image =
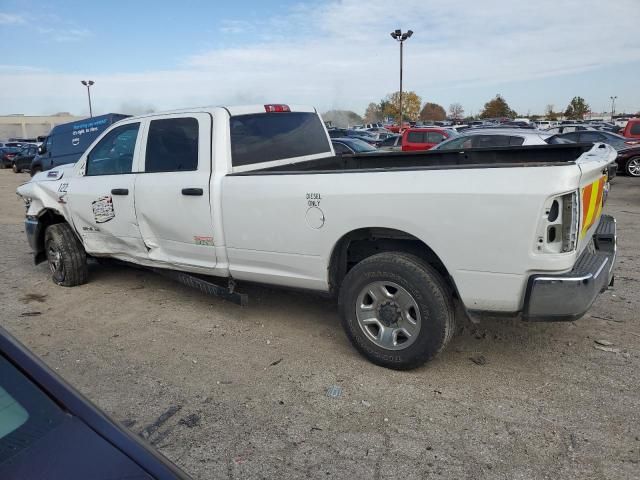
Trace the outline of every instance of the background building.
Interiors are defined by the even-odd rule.
[[[46,136],[53,127],[57,125],[70,122],[84,118],[72,115],[66,112],[61,112],[53,115],[45,116],[29,116],[21,114],[16,114],[0,116],[0,141],[12,138],[35,138],[39,136]]]

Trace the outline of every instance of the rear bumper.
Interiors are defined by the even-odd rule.
[[[593,248],[587,248],[581,255],[571,271],[564,274],[556,275],[535,274],[530,277],[528,282],[523,312],[523,319],[530,321],[568,321],[575,320],[583,316],[593,303],[598,294],[605,290],[613,281],[613,271],[616,255],[616,222],[614,216],[602,215],[599,225],[593,237]]]

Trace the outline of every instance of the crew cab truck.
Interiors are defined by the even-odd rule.
[[[487,313],[517,315],[527,320],[575,320],[584,314],[599,293],[612,282],[617,238],[614,218],[600,214],[608,188],[606,172],[617,153],[608,145],[551,145],[406,153],[390,152],[357,156],[335,156],[325,126],[315,109],[302,106],[262,105],[255,106],[202,108],[128,118],[109,127],[74,164],[42,172],[17,189],[27,204],[26,231],[37,262],[47,260],[55,283],[66,287],[88,281],[87,256],[108,257],[179,275],[195,282],[219,276],[230,280],[229,296],[235,295],[234,281],[247,281],[327,292],[337,297],[342,324],[353,345],[373,363],[396,369],[409,369],[423,364],[443,349],[454,333],[454,309],[460,305],[472,319]]]

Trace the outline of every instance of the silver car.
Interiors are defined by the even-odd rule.
[[[554,135],[545,131],[541,131],[524,129],[496,129],[471,129],[461,132],[460,135],[441,143],[432,149],[437,150],[461,149],[470,148],[488,148],[529,145],[543,145],[549,143],[546,141]]]
[[[385,151],[401,151],[402,147],[402,135],[392,135],[383,140],[378,146],[378,150]]]

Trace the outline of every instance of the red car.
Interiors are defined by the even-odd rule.
[[[632,118],[628,120],[628,121],[624,129],[618,133],[621,135],[628,138],[636,138],[640,139],[640,118]]]
[[[428,150],[445,140],[455,135],[453,131],[440,128],[428,127],[430,128],[410,128],[405,130],[402,135],[402,151],[413,151]]]

